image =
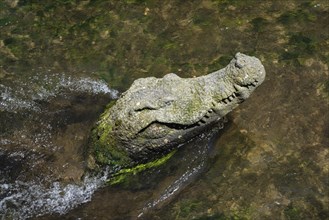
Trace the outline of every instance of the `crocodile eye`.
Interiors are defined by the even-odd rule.
[[[164,103],[165,105],[169,105],[173,102],[170,100],[165,100]]]
[[[236,59],[235,66],[236,67],[240,69],[243,67],[243,64],[241,63],[237,60]]]

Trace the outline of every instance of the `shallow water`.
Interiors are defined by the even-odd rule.
[[[99,219],[145,219],[329,219],[329,168],[328,164],[329,142],[329,74],[328,70],[329,56],[329,3],[325,0],[303,0],[269,1],[249,0],[147,1],[49,1],[6,1],[0,1],[0,216],[4,219]],[[237,51],[260,58],[264,64],[267,74],[266,80],[246,102],[228,116],[229,121],[223,130],[193,140],[181,148],[167,164],[141,173],[131,177],[128,183],[112,186],[106,185],[107,172],[94,176],[84,176],[84,161],[83,154],[90,130],[108,102],[128,88],[135,78],[153,76],[160,77],[173,71],[182,77],[200,76],[225,66]]]

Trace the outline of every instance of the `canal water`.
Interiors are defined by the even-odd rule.
[[[41,2],[26,0],[2,0],[0,4],[0,219],[174,219],[329,219],[329,64],[329,2],[325,0],[284,0],[272,1],[250,0],[202,0],[184,1],[126,0],[122,1],[80,0],[45,0]],[[264,65],[267,73],[264,83],[254,92],[250,98],[227,116],[227,122],[220,124],[211,131],[194,138],[180,148],[166,164],[129,177],[129,181],[115,185],[107,184],[110,168],[105,168],[97,174],[86,174],[84,153],[90,131],[107,104],[127,89],[136,78],[152,76],[159,77],[172,72],[182,77],[200,76],[225,67],[237,51],[258,57]]]

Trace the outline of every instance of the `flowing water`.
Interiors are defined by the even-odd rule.
[[[26,0],[1,0],[0,5],[0,219],[181,219],[329,219],[329,69],[329,2],[325,0],[279,0],[275,1],[247,0],[222,0],[164,1],[142,0],[109,1],[93,0],[45,0],[41,2]],[[151,76],[161,77],[167,73],[174,72],[183,77],[200,76],[224,67],[237,51],[261,58],[267,72],[266,80],[247,101],[229,115],[223,129],[221,124],[211,132],[199,136],[182,146],[166,164],[150,169],[129,177],[129,181],[115,185],[110,185],[106,182],[112,171],[108,168],[96,174],[86,174],[84,155],[90,131],[107,104],[126,90],[136,78]]]

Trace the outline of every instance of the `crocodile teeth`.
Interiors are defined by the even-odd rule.
[[[239,93],[235,92],[232,93],[232,94],[225,98],[219,101],[219,103],[224,105],[229,103],[233,101],[235,98],[239,96]],[[250,86],[252,85],[247,85]],[[238,89],[237,87],[236,89]]]

